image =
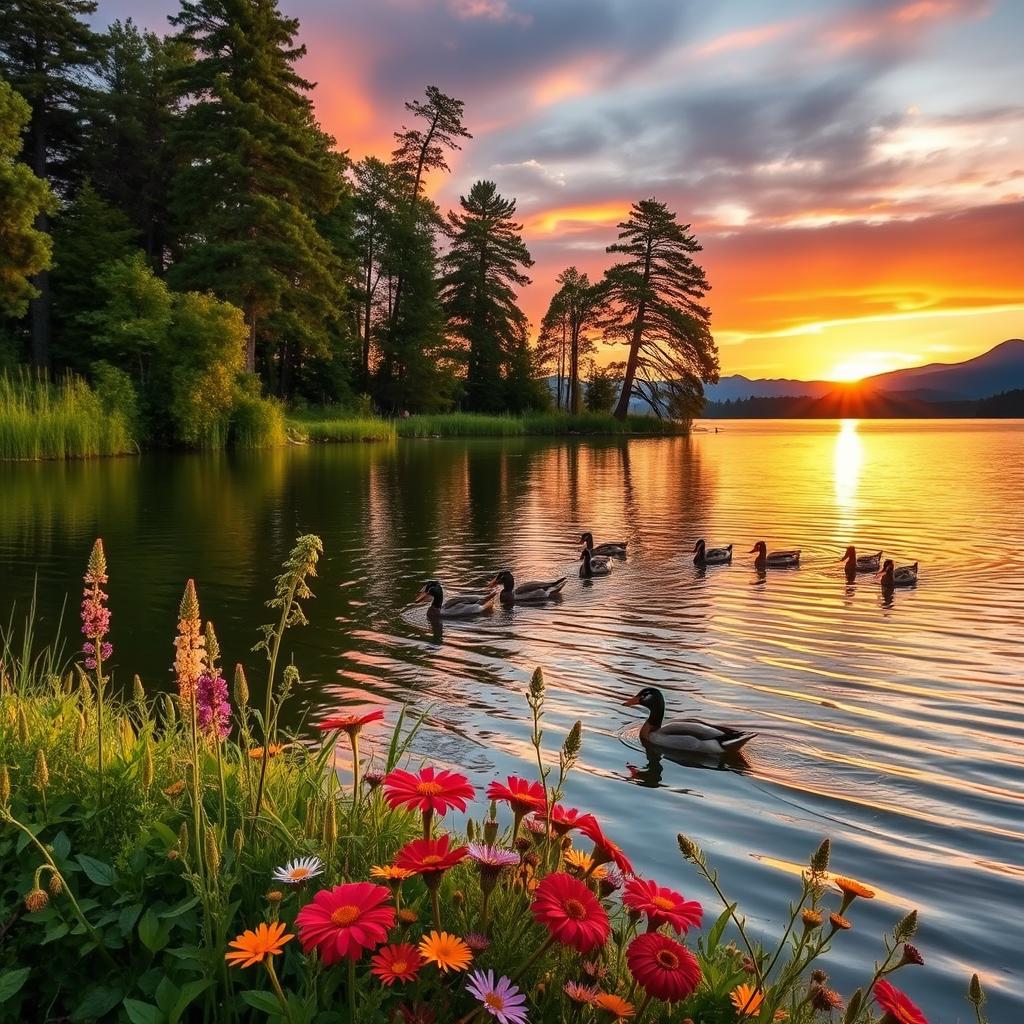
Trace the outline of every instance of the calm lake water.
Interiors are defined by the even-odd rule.
[[[878,899],[854,905],[855,929],[837,942],[828,967],[844,992],[868,979],[881,933],[914,905],[921,909],[924,968],[907,968],[900,981],[936,1022],[968,1021],[967,979],[977,969],[989,990],[992,1021],[1020,1020],[1024,1009],[1024,555],[1024,423],[976,421],[727,422],[684,438],[623,442],[516,439],[316,447],[224,456],[161,456],[62,464],[0,465],[0,568],[5,597],[24,611],[37,578],[42,633],[53,632],[65,594],[77,613],[77,586],[93,536],[103,535],[111,568],[114,657],[124,682],[137,670],[150,687],[168,685],[175,612],[185,578],[195,576],[204,613],[215,621],[227,661],[243,660],[255,683],[260,665],[249,652],[275,575],[297,532],[317,532],[326,546],[307,626],[288,641],[305,680],[291,719],[316,718],[338,705],[411,705],[428,713],[417,752],[468,771],[480,785],[498,774],[532,770],[523,688],[534,666],[544,666],[549,689],[547,736],[552,752],[576,718],[586,727],[581,767],[571,779],[567,802],[597,812],[647,873],[713,905],[713,899],[679,857],[674,836],[682,830],[700,842],[756,928],[777,929],[806,858],[825,834],[833,838],[833,867],[876,886]],[[591,585],[571,578],[561,603],[432,627],[412,599],[425,577],[471,588],[510,564],[522,578],[575,574],[580,530],[608,539],[630,538],[630,557]],[[649,759],[635,738],[640,719],[620,703],[646,683],[665,689],[672,714],[727,722],[757,731],[745,771],[717,771]],[[922,565],[919,587],[885,602],[870,575],[848,586],[837,560],[847,543]],[[756,575],[745,552],[758,540],[804,549],[801,569]],[[696,538],[737,545],[734,565],[699,573],[688,554]],[[75,622],[63,631],[76,644]]]

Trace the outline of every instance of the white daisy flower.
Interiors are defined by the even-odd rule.
[[[299,885],[321,874],[325,867],[319,858],[313,856],[293,860],[284,866],[274,870],[273,875],[274,880],[287,884]]]

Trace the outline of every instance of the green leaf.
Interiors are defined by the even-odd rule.
[[[185,900],[167,910],[161,912],[159,916],[163,919],[175,918],[185,913],[200,903],[198,896]]]
[[[275,995],[269,992],[258,990],[248,990],[241,993],[242,998],[248,1004],[256,1009],[261,1010],[269,1014],[277,1016],[281,1015],[282,1007]]]
[[[720,942],[721,938],[735,908],[737,904],[733,903],[726,907],[708,933],[706,941],[706,948],[709,954],[716,949]]]
[[[184,1012],[191,1003],[211,985],[211,979],[204,979],[190,982],[182,986],[176,1002],[169,1014],[169,1024],[177,1024]]]
[[[5,970],[0,975],[0,1003],[5,1002],[12,997],[22,988],[30,973],[30,967]]]
[[[97,986],[88,990],[84,998],[71,1014],[71,1021],[87,1021],[101,1018],[122,1001],[123,995],[122,990],[104,986]]]
[[[158,821],[153,824],[153,833],[161,839],[168,848],[176,846],[178,835],[167,825],[164,822]]]
[[[101,886],[112,886],[117,878],[114,868],[110,865],[84,854],[80,854],[75,858],[89,879],[95,884]]]
[[[41,941],[40,945],[44,945],[62,938],[70,931],[69,925],[65,922],[61,921],[54,921],[47,929]]]
[[[152,1004],[128,998],[124,998],[123,1005],[131,1024],[163,1024],[166,1019],[160,1009]]]
[[[71,841],[64,831],[60,831],[54,838],[52,842],[53,852],[55,860],[63,860],[67,858],[71,849]]]
[[[141,903],[136,903],[122,909],[119,915],[119,925],[122,935],[127,936],[133,929],[138,919],[144,908]]]
[[[164,976],[160,981],[156,988],[155,995],[156,1002],[159,1008],[166,1014],[170,1014],[179,996],[179,989],[168,977]]]
[[[145,947],[152,952],[157,952],[166,945],[170,929],[170,925],[166,922],[161,923],[153,909],[148,907],[139,922],[138,929],[139,937]]]

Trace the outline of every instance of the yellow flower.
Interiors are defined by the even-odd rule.
[[[287,744],[271,744],[267,749],[268,756],[273,757],[279,755],[285,748]],[[251,759],[260,760],[264,757],[264,747],[253,747],[248,751],[248,755]]]
[[[599,865],[591,871],[594,862],[590,854],[569,847],[564,853],[566,865],[570,868],[584,874],[591,870],[590,877],[599,880],[607,874],[605,867]]]
[[[431,931],[419,944],[419,950],[424,959],[435,964],[443,973],[452,970],[459,971],[467,969],[472,960],[472,954],[467,944],[457,936],[444,932]]]
[[[412,876],[416,873],[408,869],[402,868],[392,865],[370,867],[370,876],[387,881],[402,881]]]
[[[225,959],[231,964],[245,968],[264,961],[265,957],[279,954],[287,942],[295,937],[290,934],[285,934],[285,925],[282,921],[270,924],[262,923],[254,930],[246,930],[228,944],[234,948],[225,954]]]
[[[753,1017],[758,1015],[764,998],[763,993],[755,989],[752,985],[744,983],[739,985],[731,992],[730,999],[736,1012],[743,1017]]]

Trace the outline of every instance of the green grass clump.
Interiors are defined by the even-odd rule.
[[[281,445],[287,442],[286,424],[283,410],[279,401],[250,394],[241,394],[236,398],[230,421],[229,436],[229,446],[236,448],[263,448]]]
[[[0,460],[29,460],[83,458],[131,453],[139,450],[128,417],[118,409],[105,409],[98,395],[80,378],[70,375],[55,384],[43,377],[24,373],[16,377],[0,376]]]
[[[297,438],[313,442],[340,442],[393,441],[396,435],[394,424],[390,421],[370,416],[354,416],[345,418],[335,418],[291,420],[289,425]]]

